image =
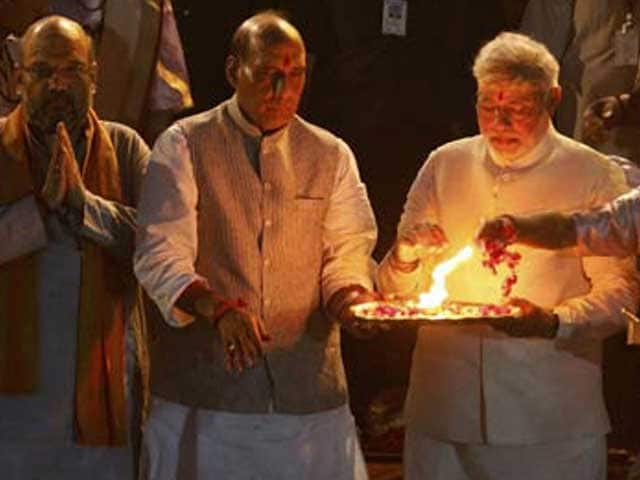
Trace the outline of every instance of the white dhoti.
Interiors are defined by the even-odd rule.
[[[437,441],[419,432],[408,430],[405,436],[404,464],[405,480],[578,480],[607,480],[607,468],[606,440],[604,436],[585,437],[568,441],[536,445],[500,446],[452,443]]]
[[[367,472],[357,436],[354,419],[346,405],[326,412],[303,415],[261,414],[240,414],[190,408],[155,397],[152,402],[151,412],[144,429],[141,472],[152,480],[301,480],[367,480]]]

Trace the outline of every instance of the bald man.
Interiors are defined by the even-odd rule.
[[[157,337],[152,358],[152,408],[144,434],[144,456],[151,479],[173,479],[187,471],[191,479],[366,479],[366,472],[348,403],[346,382],[340,352],[340,325],[358,331],[360,327],[349,314],[349,305],[371,299],[371,252],[376,239],[376,224],[352,151],[343,141],[295,115],[306,78],[305,46],[296,28],[273,12],[264,12],[248,19],[235,31],[225,71],[236,95],[209,111],[177,122],[156,141],[139,208],[140,233],[135,256],[135,271],[141,283],[162,311],[166,325]]]
[[[0,120],[0,250],[0,462],[3,479],[132,479],[137,461],[131,447],[139,427],[132,426],[136,404],[131,394],[134,381],[135,333],[140,331],[135,280],[131,272],[136,200],[149,152],[143,140],[129,127],[99,120],[92,108],[96,69],[91,41],[80,25],[66,18],[53,16],[34,23],[22,39],[23,58],[19,68],[18,86],[21,102],[9,116]]]

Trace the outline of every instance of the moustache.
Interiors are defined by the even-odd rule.
[[[48,133],[55,133],[57,123],[63,121],[68,128],[72,128],[80,122],[87,112],[88,104],[82,105],[82,99],[74,97],[70,92],[62,91],[44,93],[37,98],[31,97],[27,102],[27,108],[33,123],[41,130]]]
[[[40,103],[42,109],[57,108],[62,107],[60,106],[76,107],[78,102],[69,92],[63,91],[59,91],[54,93],[49,93],[43,96]]]

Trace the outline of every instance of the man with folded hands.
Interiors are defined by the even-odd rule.
[[[0,124],[0,468],[3,479],[133,479],[137,458],[134,448],[139,431],[140,390],[136,388],[136,359],[142,344],[136,340],[142,331],[136,284],[131,264],[135,226],[135,204],[149,152],[143,140],[129,127],[99,120],[92,108],[96,71],[92,43],[79,24],[63,17],[51,16],[32,24],[21,40],[23,53],[18,72],[19,104]]]

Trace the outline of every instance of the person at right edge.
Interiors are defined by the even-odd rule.
[[[500,215],[484,222],[477,233],[477,239],[480,243],[492,241],[505,246],[515,243],[531,247],[565,251],[569,255],[590,256],[612,256],[621,257],[640,254],[640,189],[637,188],[621,196],[597,210],[568,213],[555,212],[551,211],[534,215]],[[640,480],[640,459],[637,458],[629,469],[627,480]]]

